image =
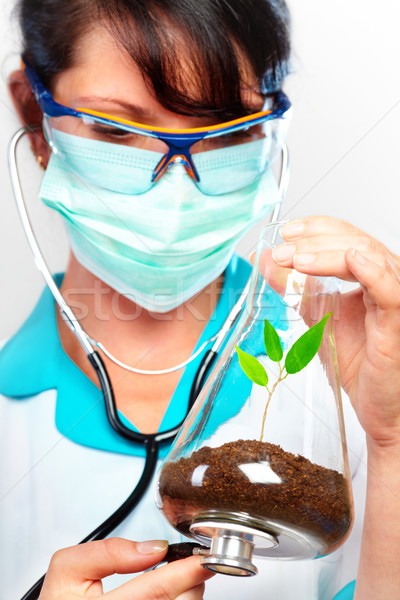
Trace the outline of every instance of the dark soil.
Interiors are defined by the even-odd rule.
[[[351,511],[346,483],[343,475],[336,471],[318,465],[301,456],[284,451],[280,446],[253,440],[238,440],[216,448],[204,447],[194,453],[188,458],[182,458],[175,462],[166,463],[161,472],[159,487],[164,509],[172,523],[183,531],[185,522],[190,522],[192,517],[207,510],[219,510],[248,513],[256,518],[269,519],[296,527],[320,538],[326,544],[331,545],[340,540],[349,528],[351,521]],[[251,483],[248,478],[238,467],[243,464],[266,461],[274,473],[280,477],[282,483]],[[192,485],[192,474],[199,465],[207,465],[200,487]]]

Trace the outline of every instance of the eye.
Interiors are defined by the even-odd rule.
[[[129,139],[137,137],[136,135],[124,130],[116,128],[99,125],[93,125],[91,128],[92,133],[102,137],[121,140],[122,138]]]
[[[233,144],[237,141],[248,140],[253,139],[255,133],[254,128],[255,127],[249,127],[247,128],[238,130],[226,135],[222,137],[228,140],[232,140]]]
[[[252,126],[228,133],[223,135],[210,138],[206,140],[207,148],[217,148],[238,145],[253,141],[265,137],[262,126],[256,125],[257,126]]]
[[[241,129],[237,131],[232,133],[233,139],[240,140],[249,140],[247,141],[258,139],[265,137],[265,132],[262,124],[257,124],[259,125],[254,125]]]

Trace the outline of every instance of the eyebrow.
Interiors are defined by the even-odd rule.
[[[153,112],[141,106],[128,102],[118,99],[108,97],[94,96],[81,96],[76,99],[77,104],[88,102],[105,102],[116,105],[126,110],[140,118],[147,119],[154,117]]]
[[[103,102],[113,104],[129,112],[129,114],[134,116],[130,120],[145,124],[157,125],[158,115],[151,110],[145,108],[145,107],[128,102],[123,100],[110,97],[96,96],[80,96],[74,100],[77,108],[85,108],[79,103],[94,102],[99,103]],[[112,113],[112,108],[111,110],[104,111],[111,115]],[[204,117],[199,117],[203,122]],[[214,119],[212,123],[214,125]]]

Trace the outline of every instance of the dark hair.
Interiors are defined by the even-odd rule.
[[[230,118],[250,111],[242,104],[241,87],[243,80],[243,58],[253,70],[257,78],[260,91],[265,95],[279,88],[287,72],[290,51],[288,11],[284,0],[19,0],[19,15],[23,38],[23,51],[45,84],[50,87],[53,76],[72,65],[80,37],[99,22],[107,26],[115,38],[125,49],[146,76],[159,102],[168,109],[181,114],[204,115],[215,114]],[[185,87],[184,72],[191,76],[190,93]]]

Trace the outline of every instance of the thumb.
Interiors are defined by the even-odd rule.
[[[98,580],[115,573],[129,573],[142,571],[160,562],[166,553],[168,546],[168,542],[164,540],[157,540],[141,542],[136,542],[120,538],[109,538],[104,540],[91,542],[81,545],[70,547],[56,552],[51,561],[46,579],[65,579],[72,586],[81,584],[85,582]]]

